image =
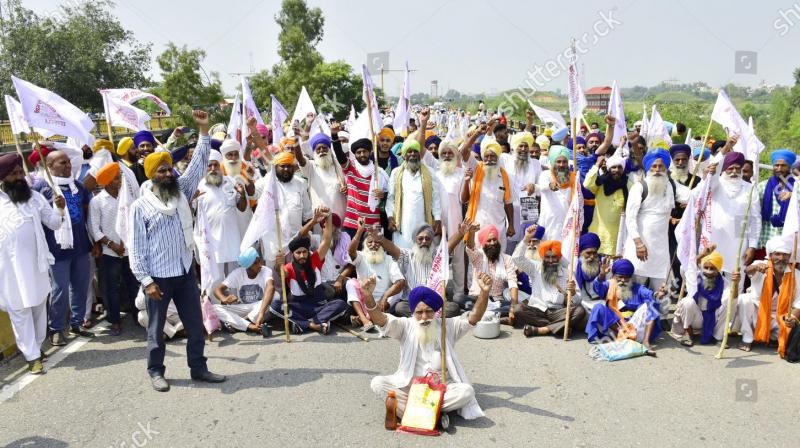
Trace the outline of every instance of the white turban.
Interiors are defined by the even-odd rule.
[[[792,252],[792,244],[789,239],[781,235],[777,235],[772,237],[767,241],[766,246],[766,252],[770,254],[778,252],[778,253],[791,254]]]
[[[211,150],[210,153],[209,158],[209,162],[214,161],[218,162],[220,164],[224,163],[223,162],[223,158],[222,154],[218,151],[214,150]]]
[[[224,155],[231,152],[239,152],[240,146],[238,142],[232,139],[225,139],[222,143],[220,149],[221,154]]]
[[[621,156],[617,154],[616,154],[606,159],[606,168],[609,169],[614,166],[619,166],[624,167],[625,163],[625,159]]]

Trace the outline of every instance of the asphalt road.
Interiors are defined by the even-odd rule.
[[[80,346],[67,346],[68,355],[52,366],[64,353],[51,357],[49,373],[20,388],[27,380],[20,357],[0,366],[4,389],[0,404],[0,446],[104,447],[159,446],[169,447],[340,446],[369,447],[396,446],[546,446],[550,447],[641,446],[746,446],[797,447],[800,434],[800,367],[780,360],[771,349],[756,347],[751,354],[729,349],[725,360],[715,360],[716,347],[697,346],[687,350],[667,335],[658,343],[658,358],[645,357],[613,363],[595,362],[586,355],[589,345],[583,338],[566,342],[547,336],[527,340],[519,331],[506,330],[498,340],[482,340],[467,335],[456,347],[487,417],[471,421],[454,418],[452,432],[436,438],[399,434],[383,430],[383,404],[368,388],[372,376],[394,372],[400,355],[397,341],[375,339],[367,343],[342,330],[328,336],[312,335],[296,337],[287,345],[280,334],[270,339],[242,334],[218,334],[206,347],[210,370],[230,376],[222,385],[194,384],[189,378],[183,339],[168,343],[167,374],[173,389],[166,394],[152,391],[144,364],[145,330],[128,328],[121,338],[102,335]]]

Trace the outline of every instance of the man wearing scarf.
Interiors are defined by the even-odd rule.
[[[598,276],[603,258],[598,252],[601,245],[600,237],[593,233],[587,233],[580,236],[579,243],[579,255],[576,267],[575,279],[576,285],[576,295],[586,312],[587,317],[591,312],[593,307],[604,300],[598,295],[593,287],[593,282]]]
[[[571,158],[569,149],[560,145],[553,145],[549,151],[550,170],[547,174],[539,177],[535,192],[541,197],[541,210],[538,222],[547,229],[544,240],[560,240],[563,223],[566,219],[569,206],[574,190],[576,171],[570,171],[569,162]]]
[[[389,184],[386,211],[389,222],[389,230],[393,232],[392,237],[395,244],[399,247],[409,249],[414,243],[409,234],[423,223],[433,226],[435,234],[441,234],[441,207],[439,197],[439,186],[427,165],[421,163],[420,154],[420,145],[416,140],[408,139],[403,145],[401,151],[404,163],[392,172]]]
[[[515,229],[521,229],[523,225],[533,223],[538,220],[539,206],[539,198],[535,193],[535,186],[542,171],[539,161],[530,157],[530,151],[534,144],[534,136],[529,132],[518,132],[511,137],[510,142],[514,154],[500,154],[500,164],[507,172],[512,191],[512,197],[514,210],[513,217],[513,225]],[[511,244],[506,248],[506,253],[511,253],[522,237],[522,233],[520,232],[510,239]]]
[[[612,265],[607,257],[592,285],[599,297],[605,297],[605,303],[599,303],[593,307],[585,328],[589,342],[605,342],[601,339],[610,338],[620,339],[625,338],[634,339],[650,349],[662,329],[656,324],[660,314],[659,299],[666,295],[663,287],[655,293],[633,279],[634,267],[632,262],[624,258],[616,260]],[[609,271],[613,277],[607,281]]]
[[[514,312],[518,302],[518,289],[516,268],[510,256],[502,252],[499,239],[499,230],[493,225],[489,224],[478,231],[474,239],[470,234],[466,240],[466,252],[471,265],[474,272],[486,273],[491,277],[492,283],[489,294],[490,300],[488,310],[499,313],[501,317],[508,317],[509,322],[513,322],[515,317]],[[465,309],[469,309],[480,293],[480,287],[477,276],[473,275],[468,297],[469,303],[466,298],[461,304]],[[475,238],[479,245],[479,249],[475,249]],[[464,235],[458,234],[462,240]]]
[[[0,156],[0,231],[0,309],[9,315],[17,346],[27,362],[29,371],[34,374],[43,374],[41,346],[47,334],[47,297],[51,292],[51,285],[48,280],[50,267],[54,261],[47,244],[43,227],[58,231],[65,219],[70,219],[65,209],[67,201],[61,195],[54,198],[55,210],[39,192],[32,190],[26,180],[21,157],[14,152]]]
[[[325,290],[322,284],[322,278],[321,269],[331,247],[333,231],[330,213],[327,213],[322,239],[317,251],[311,252],[311,240],[305,236],[298,236],[289,243],[290,261],[284,265],[287,293],[291,294],[289,301],[289,320],[292,324],[294,333],[302,333],[314,330],[326,336],[330,331],[330,322],[344,315],[347,311],[347,304],[342,299],[327,300]],[[270,308],[271,312],[283,319],[282,301],[274,300]]]
[[[693,345],[692,337],[696,329],[701,330],[700,344],[710,344],[723,338],[725,318],[730,285],[722,275],[723,258],[720,253],[708,246],[698,257],[698,288],[693,297],[687,296],[681,299],[677,305],[672,326],[672,333],[681,337],[681,344],[689,347]],[[732,282],[738,281],[739,273],[734,273]]]
[[[782,233],[783,226],[794,185],[795,179],[791,174],[790,170],[796,159],[796,154],[789,149],[776,149],[771,154],[771,162],[773,166],[773,175],[768,179],[758,184],[758,191],[761,202],[760,212],[761,218],[761,230],[758,248],[764,248],[768,240],[774,236]]]
[[[408,296],[413,315],[408,317],[397,317],[383,313],[378,307],[372,295],[376,279],[372,277],[362,281],[362,291],[365,297],[365,303],[371,319],[383,334],[400,342],[400,361],[397,371],[391,375],[373,377],[370,387],[381,399],[385,399],[391,391],[395,394],[397,401],[396,414],[394,407],[387,406],[387,421],[401,417],[405,409],[412,380],[425,375],[429,372],[441,372],[441,327],[442,323],[435,313],[441,309],[443,301],[440,295],[426,286],[415,287]],[[440,379],[448,385],[441,407],[442,417],[449,419],[448,412],[457,411],[462,418],[470,420],[485,416],[475,398],[475,393],[454,349],[456,342],[469,332],[482,318],[487,307],[491,278],[486,274],[477,274],[479,278],[480,294],[471,312],[456,316],[448,314],[445,345],[446,349],[447,378]]]
[[[151,187],[143,189],[142,196],[133,203],[131,213],[132,232],[130,252],[131,270],[141,285],[146,296],[148,371],[154,391],[165,392],[171,388],[164,376],[165,371],[164,360],[165,355],[164,328],[170,303],[174,301],[187,335],[187,360],[193,380],[214,383],[225,381],[226,377],[209,372],[204,355],[205,332],[200,305],[200,295],[192,266],[194,243],[192,232],[192,215],[188,200],[193,197],[208,166],[210,147],[208,132],[208,113],[201,111],[193,111],[193,116],[199,130],[200,138],[194,155],[186,171],[180,178],[176,178],[173,170],[171,155],[167,152],[157,152],[146,156],[144,164],[145,173],[152,182]]]
[[[690,172],[689,165],[689,161],[691,153],[691,147],[686,144],[673,144],[669,150],[672,161],[669,171],[671,179],[675,182],[684,185],[691,190],[697,186],[701,181],[701,177],[697,176]],[[686,208],[686,204],[676,204],[671,213],[671,217],[668,231],[669,239],[669,252],[671,259],[677,249],[677,241],[675,235],[675,230]],[[672,267],[673,274],[671,287],[675,294],[680,290],[682,278],[680,271],[680,262],[675,258]]]
[[[772,344],[777,341],[778,353],[784,358],[789,332],[797,324],[800,313],[800,291],[797,287],[795,266],[790,260],[793,249],[791,240],[777,234],[766,243],[768,259],[757,261],[745,268],[745,273],[751,278],[751,287],[738,298],[738,311],[741,324],[742,343],[739,348],[749,353],[753,342]]]
[[[321,132],[311,137],[309,145],[314,156],[313,160],[308,161],[302,151],[296,150],[295,155],[302,174],[308,181],[312,207],[316,209],[321,206],[329,207],[333,213],[341,217],[345,216],[346,206],[346,197],[342,192],[344,177],[338,164],[333,157],[331,138]],[[332,133],[339,133],[338,124],[332,124]]]
[[[65,327],[69,319],[69,335],[91,337],[95,336],[82,327],[86,310],[87,294],[92,273],[90,271],[90,252],[93,246],[87,231],[88,206],[92,196],[80,181],[74,180],[70,158],[65,152],[55,150],[46,155],[46,164],[50,171],[54,185],[45,180],[39,180],[31,187],[52,203],[55,196],[63,196],[66,201],[65,220],[58,230],[44,229],[48,246],[55,260],[51,270],[53,282],[53,291],[50,304],[49,317],[50,340],[53,345],[66,345]],[[56,187],[60,193],[53,192]]]
[[[248,163],[240,159],[240,145],[236,140],[230,139],[224,139],[221,144],[219,149],[222,159],[219,163],[219,172],[235,187],[241,187],[241,191],[240,195],[244,197],[245,207],[232,214],[236,216],[240,235],[244,235],[253,215],[253,211],[251,207],[256,205],[257,194],[255,184],[256,171],[250,167]],[[238,256],[238,248],[237,246],[236,254],[231,256]]]
[[[566,300],[569,290],[573,291],[570,315],[570,328],[573,332],[585,317],[585,310],[579,305],[580,301],[575,294],[575,282],[568,283],[568,262],[562,258],[561,242],[556,240],[543,241],[539,244],[538,251],[540,260],[532,261],[524,252],[524,245],[518,245],[512,258],[518,269],[528,275],[532,289],[529,299],[518,305],[515,310],[515,319],[513,323],[516,328],[523,328],[524,335],[528,337],[551,334],[556,335],[564,330],[566,321]],[[526,233],[525,239],[531,238],[534,233],[529,226]]]
[[[482,226],[493,224],[497,226],[500,232],[500,242],[504,250],[507,237],[512,237],[515,233],[513,214],[513,205],[510,179],[505,169],[499,166],[499,158],[502,151],[500,145],[492,137],[485,137],[481,142],[480,148],[483,161],[477,164],[474,170],[466,170],[461,190],[461,202],[468,204],[466,219]],[[469,161],[468,155],[462,156],[465,162]],[[473,137],[469,140],[474,142]]]
[[[583,183],[584,188],[588,189],[595,196],[595,205],[592,220],[588,230],[598,236],[601,242],[599,250],[600,255],[613,256],[617,255],[618,239],[622,213],[624,212],[628,194],[628,179],[624,172],[625,161],[621,156],[615,154],[610,157],[601,156],[597,158],[597,162],[587,173]]]

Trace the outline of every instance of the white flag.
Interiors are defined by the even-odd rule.
[[[765,149],[765,145],[758,138],[755,133],[753,121],[752,117],[749,117],[748,122],[746,135],[742,136],[746,141],[746,146],[748,153],[745,154],[746,158],[753,161],[753,179],[759,179],[760,157],[761,152]]]
[[[551,123],[556,124],[559,128],[567,126],[566,122],[559,112],[554,111],[543,108],[538,106],[534,104],[528,99],[529,104],[535,113],[543,123]]]
[[[284,136],[283,129],[283,123],[287,120],[289,115],[287,110],[285,108],[274,95],[271,95],[271,107],[272,111],[271,118],[273,144],[277,145]]]
[[[613,81],[611,94],[608,107],[608,114],[612,116],[616,119],[612,143],[614,146],[618,146],[623,135],[627,138],[627,127],[620,90],[615,81]]]
[[[94,124],[87,114],[58,95],[28,82],[12,76],[12,80],[18,95],[22,108],[22,112],[29,126],[37,129],[40,134],[46,138],[55,135],[67,137],[73,137],[82,141],[89,141],[90,131],[94,128]]]
[[[681,265],[686,283],[686,287],[687,297],[694,297],[698,287],[697,278],[699,273],[696,260],[698,253],[698,236],[696,230],[696,222],[698,214],[704,217],[709,195],[709,184],[707,180],[702,180],[699,188],[693,190],[682,217],[675,229],[675,235],[677,242],[676,256]],[[667,271],[672,268],[668,266]]]
[[[362,64],[362,73],[363,87],[362,98],[366,105],[367,105],[366,110],[372,110],[372,130],[375,135],[379,134],[382,127],[382,121],[376,98],[374,92],[374,87],[371,76],[366,66]],[[369,121],[369,117],[367,117],[368,123]]]
[[[244,118],[243,123],[245,123],[242,127],[243,132],[242,139],[244,141],[249,133],[248,129],[246,125],[247,120],[251,117],[255,117],[258,124],[264,125],[264,122],[253,98],[249,84],[246,78],[242,77],[241,79],[242,83],[242,92],[243,114]]]
[[[11,128],[13,133],[16,134],[26,133],[27,134],[31,133],[31,130],[22,111],[22,106],[16,99],[8,95],[5,95],[5,102]]]
[[[309,94],[308,93],[304,85],[301,89],[294,112],[292,116],[292,123],[296,122],[302,122],[306,118],[309,113],[316,115],[317,113]]]
[[[165,102],[155,95],[138,89],[126,88],[120,89],[101,89],[100,93],[116,100],[131,104],[142,99],[147,99],[151,100],[163,110],[167,115],[171,115],[171,111]]]
[[[362,138],[372,140],[372,135],[369,129],[369,115],[367,109],[364,109],[358,116],[349,131],[350,133],[350,141],[351,143]]]
[[[135,200],[139,198],[140,192],[138,182],[133,171],[120,161],[119,163],[121,174],[121,184],[118,195],[117,202],[117,218],[115,226],[115,230],[122,241],[128,247],[132,247],[132,243],[130,239],[132,236],[131,207]]]
[[[410,70],[406,61],[403,88],[396,107],[394,111],[394,119],[393,124],[394,132],[399,135],[408,128],[409,116],[411,105]]]
[[[105,96],[106,113],[112,126],[121,127],[135,131],[147,130],[151,118],[148,113],[130,104],[112,97]]]
[[[684,144],[689,145],[691,144],[692,140],[692,129],[690,128],[688,128],[685,141]]]
[[[724,91],[720,89],[711,117],[715,121],[725,128],[728,137],[735,135],[739,137],[737,142],[732,149],[743,154],[746,158],[754,162],[754,168],[758,164],[760,153],[764,150],[764,145],[755,135],[754,131],[750,125],[745,122],[732,103],[730,99]]]
[[[194,232],[194,238],[196,245],[198,262],[200,266],[200,290],[206,292],[210,297],[213,293],[212,287],[220,281],[224,279],[224,275],[221,271],[214,255],[216,250],[214,242],[211,236],[211,226],[208,215],[204,206],[200,206],[197,211]]]
[[[319,133],[323,133],[330,137],[331,135],[331,130],[329,125],[327,121],[324,116],[321,114],[315,116],[310,129],[309,135],[313,136]]]
[[[234,101],[227,129],[227,134],[228,138],[241,142],[242,138],[241,135],[242,121],[242,105],[239,94],[237,91]]]
[[[671,138],[664,121],[657,110],[656,106],[653,104],[650,120],[648,124],[648,128],[646,138],[649,146],[658,146],[660,141],[666,143],[668,150],[672,143]]]
[[[437,292],[440,296],[444,296],[444,294],[449,274],[449,258],[448,243],[445,229],[443,226],[442,231],[441,240],[436,253],[434,256],[431,269],[427,282],[427,286]]]
[[[267,235],[277,235],[277,231],[275,215],[278,208],[276,183],[274,169],[267,175],[266,183],[264,190],[259,199],[251,220],[242,239],[240,246],[240,252],[244,252],[247,248],[251,247],[262,238]],[[282,241],[284,245],[289,241]]]
[[[346,122],[346,128],[349,133],[353,128],[355,124],[357,118],[356,117],[356,113],[355,109],[353,105],[351,105],[351,109]],[[352,137],[350,141],[354,141],[352,139]]]
[[[584,219],[584,206],[580,178],[580,174],[576,172],[574,176],[574,180],[572,196],[565,220],[563,224],[560,241],[562,241],[562,252],[566,258],[569,253],[568,250],[578,256],[578,239],[573,237],[580,234]],[[578,258],[576,255],[573,262],[577,262]],[[570,268],[575,270],[575,264]]]
[[[580,116],[587,105],[587,101],[581,86],[576,62],[577,60],[577,55],[575,47],[575,42],[574,39],[571,43],[571,53],[569,58],[570,62],[568,69],[568,87],[569,107],[570,119],[576,119]]]
[[[641,124],[639,132],[639,135],[643,137],[647,140],[649,126],[649,122],[646,109],[646,105],[644,103],[642,104],[643,110],[643,115],[641,120]]]

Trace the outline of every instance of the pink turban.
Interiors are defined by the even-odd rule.
[[[478,242],[481,247],[485,245],[488,239],[493,236],[497,239],[499,236],[499,232],[496,226],[492,225],[488,225],[480,230],[477,234],[477,238]]]

